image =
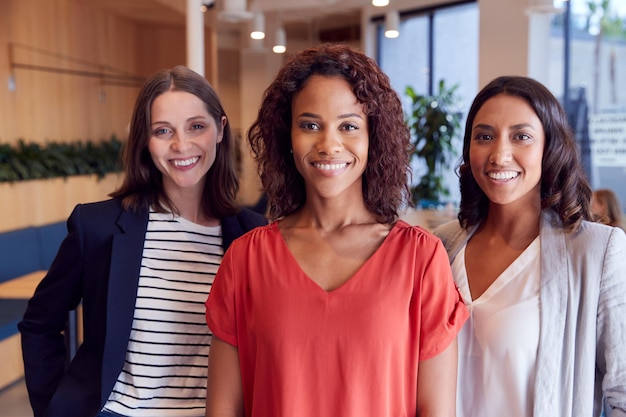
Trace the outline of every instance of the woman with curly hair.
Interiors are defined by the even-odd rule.
[[[589,204],[591,191],[582,169],[574,139],[564,111],[556,98],[541,83],[525,77],[503,76],[492,81],[478,93],[469,111],[463,143],[463,158],[459,169],[461,198],[458,220],[435,229],[448,251],[454,277],[470,313],[470,318],[459,335],[459,379],[457,395],[457,415],[489,417],[506,415],[519,417],[596,416],[600,414],[604,396],[606,416],[624,415],[626,411],[626,353],[626,328],[623,321],[626,316],[626,237],[621,230],[592,222]]]
[[[468,315],[454,284],[445,251],[440,241],[420,228],[398,220],[398,211],[407,201],[409,134],[403,120],[401,104],[387,77],[371,58],[345,45],[323,45],[300,52],[287,61],[265,93],[257,118],[247,134],[269,202],[270,224],[237,240],[226,254],[207,302],[207,321],[214,334],[208,373],[207,416],[343,416],[454,416],[456,372],[456,335]]]

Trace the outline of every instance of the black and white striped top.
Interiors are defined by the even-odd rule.
[[[151,212],[145,239],[134,318],[124,367],[105,406],[106,410],[132,417],[153,416],[199,417],[205,415],[207,365],[211,334],[205,320],[205,302],[223,255],[221,226],[209,227],[198,225],[179,217],[174,218],[171,214]]]

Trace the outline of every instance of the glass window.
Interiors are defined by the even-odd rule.
[[[379,55],[378,60],[379,64],[389,77],[393,88],[403,97],[406,86],[411,85],[417,91],[423,93],[428,91],[429,74],[428,51],[428,19],[424,16],[417,16],[413,18],[400,20],[400,37],[392,39],[384,38],[384,24],[378,25]]]
[[[379,22],[377,27],[378,55],[378,62],[390,78],[393,87],[403,99],[405,107],[411,102],[405,94],[406,87],[411,85],[418,94],[432,94],[437,92],[439,81],[443,79],[447,87],[458,85],[457,95],[460,99],[457,107],[464,117],[478,89],[478,26],[479,22],[478,5],[475,1],[459,5],[446,6],[415,12],[404,12],[400,24],[400,37],[393,39],[384,38],[384,22]],[[451,169],[445,174],[445,183],[450,192],[449,201],[456,205],[460,198],[458,178],[455,173],[456,163],[461,156],[462,142],[462,134],[465,118],[463,118],[455,146],[456,154],[453,159]],[[413,182],[420,178],[426,168],[415,162]]]
[[[553,53],[549,63],[549,80],[547,84],[551,91],[562,96],[567,81],[569,93],[564,103],[577,134],[577,138],[592,186],[596,188],[610,188],[617,193],[623,207],[626,207],[626,189],[623,185],[626,180],[626,3],[622,0],[570,0],[569,4],[560,0],[553,2],[561,11],[553,16],[551,23],[550,49]],[[569,25],[565,21],[569,15]],[[565,36],[569,27],[569,37]]]

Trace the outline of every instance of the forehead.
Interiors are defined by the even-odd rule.
[[[356,107],[362,112],[362,104],[358,102],[350,84],[343,78],[339,76],[331,76],[313,75],[307,81],[303,87],[294,97],[292,101],[292,109],[297,110],[308,109],[329,110],[347,106]]]
[[[478,110],[475,116],[473,125],[480,124],[499,125],[505,123],[517,123],[515,124],[528,123],[534,125],[542,125],[541,121],[533,108],[524,98],[512,95],[501,93],[486,100]]]

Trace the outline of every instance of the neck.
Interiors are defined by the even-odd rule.
[[[515,209],[509,206],[490,204],[489,211],[487,217],[480,227],[483,233],[498,236],[513,247],[520,247],[524,248],[539,235],[541,214],[540,204],[533,206],[526,206]]]

